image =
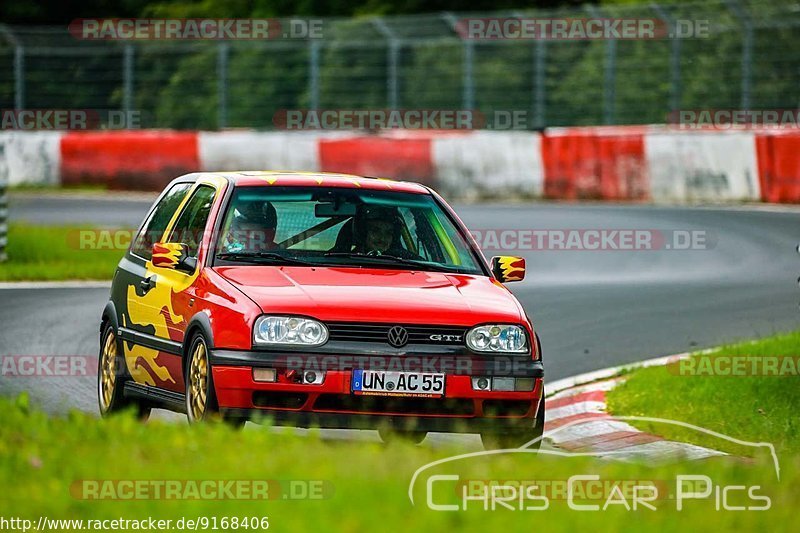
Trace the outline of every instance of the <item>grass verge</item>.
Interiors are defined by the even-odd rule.
[[[270,530],[285,531],[469,531],[526,531],[545,523],[547,531],[569,531],[595,529],[618,531],[636,530],[685,531],[687,524],[716,530],[784,529],[794,518],[800,481],[800,460],[784,461],[780,482],[768,460],[757,458],[752,464],[723,460],[660,467],[574,457],[570,458],[513,453],[466,458],[427,469],[413,486],[414,506],[408,498],[409,483],[416,469],[428,463],[464,452],[457,447],[439,447],[348,441],[324,441],[314,433],[305,438],[252,425],[240,432],[215,424],[192,426],[153,421],[143,424],[126,415],[103,421],[81,412],[54,418],[32,408],[25,397],[0,400],[0,516],[38,520],[42,515],[51,519],[157,519],[177,521],[182,518],[267,517]],[[721,511],[713,494],[701,499],[685,500],[681,511],[677,511],[677,475],[705,475],[715,487],[730,485],[758,486],[754,493],[770,498],[768,511]],[[154,498],[154,483],[212,481],[217,480],[271,480],[267,499]],[[475,490],[475,479],[512,487],[537,483],[549,503],[545,510],[543,499],[506,500],[504,505],[492,505],[486,500],[468,500],[466,510],[438,511],[427,508],[428,495],[434,504],[464,505],[459,488],[464,484]],[[596,510],[580,511],[569,508],[564,490],[569,477],[578,474],[598,475],[604,489],[580,484],[572,503],[601,506]],[[630,482],[659,489],[652,509],[641,506],[632,510]],[[763,506],[764,502],[751,500],[745,492],[738,491],[727,498],[730,505]],[[151,489],[136,496],[124,498],[121,482],[135,482]],[[612,483],[628,483],[628,489],[603,511]],[[319,481],[321,498],[301,498],[309,481]],[[427,488],[430,474],[455,475],[458,479],[440,479]],[[87,481],[103,488],[98,492],[86,492]],[[288,487],[300,486],[294,495]],[[101,499],[86,499],[98,493]]]
[[[664,366],[638,369],[631,372],[625,382],[607,394],[607,406],[613,414],[662,418],[686,422],[747,441],[773,443],[778,451],[793,454],[800,452],[800,376],[800,331],[757,341],[725,346],[709,354],[696,354],[689,360]],[[679,426],[633,422],[642,429],[654,432],[666,438],[712,447],[720,445],[717,438]]]
[[[79,237],[79,232],[90,228],[71,226],[40,226],[21,223],[13,223],[9,225],[7,250],[8,260],[0,264],[0,281],[75,280],[103,280],[111,278],[124,250],[114,249],[81,249]]]

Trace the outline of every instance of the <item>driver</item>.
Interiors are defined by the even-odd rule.
[[[419,259],[421,258],[405,249],[401,243],[400,232],[403,226],[403,222],[396,208],[368,206],[362,208],[354,219],[355,252],[366,253],[372,255],[391,255],[408,259]]]
[[[274,249],[278,247],[274,241],[277,225],[277,213],[275,207],[269,202],[249,202],[236,207],[239,215],[234,218],[231,224],[229,233],[226,239],[226,251],[235,252],[256,253]]]

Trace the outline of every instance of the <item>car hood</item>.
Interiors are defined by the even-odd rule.
[[[306,315],[326,321],[385,322],[468,326],[486,322],[502,322],[519,323],[525,321],[522,309],[514,297],[504,286],[485,276],[479,276],[416,271],[341,267],[281,267],[248,265],[244,266],[216,267],[215,270],[260,306],[264,313]]]

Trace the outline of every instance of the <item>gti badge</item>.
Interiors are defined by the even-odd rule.
[[[428,336],[431,341],[442,342],[461,342],[463,336],[459,335],[449,335],[436,334]]]

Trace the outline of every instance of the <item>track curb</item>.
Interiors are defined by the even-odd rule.
[[[645,432],[627,423],[627,419],[634,418],[607,413],[606,394],[625,379],[623,375],[627,371],[645,367],[661,366],[699,354],[713,352],[713,348],[690,353],[686,352],[603,369],[562,379],[545,386],[545,395],[548,399],[548,406],[545,411],[545,439],[555,446],[564,450],[594,453],[622,461],[641,460],[660,462],[688,459],[695,460],[728,455],[720,451],[683,442],[671,441],[657,435]]]

